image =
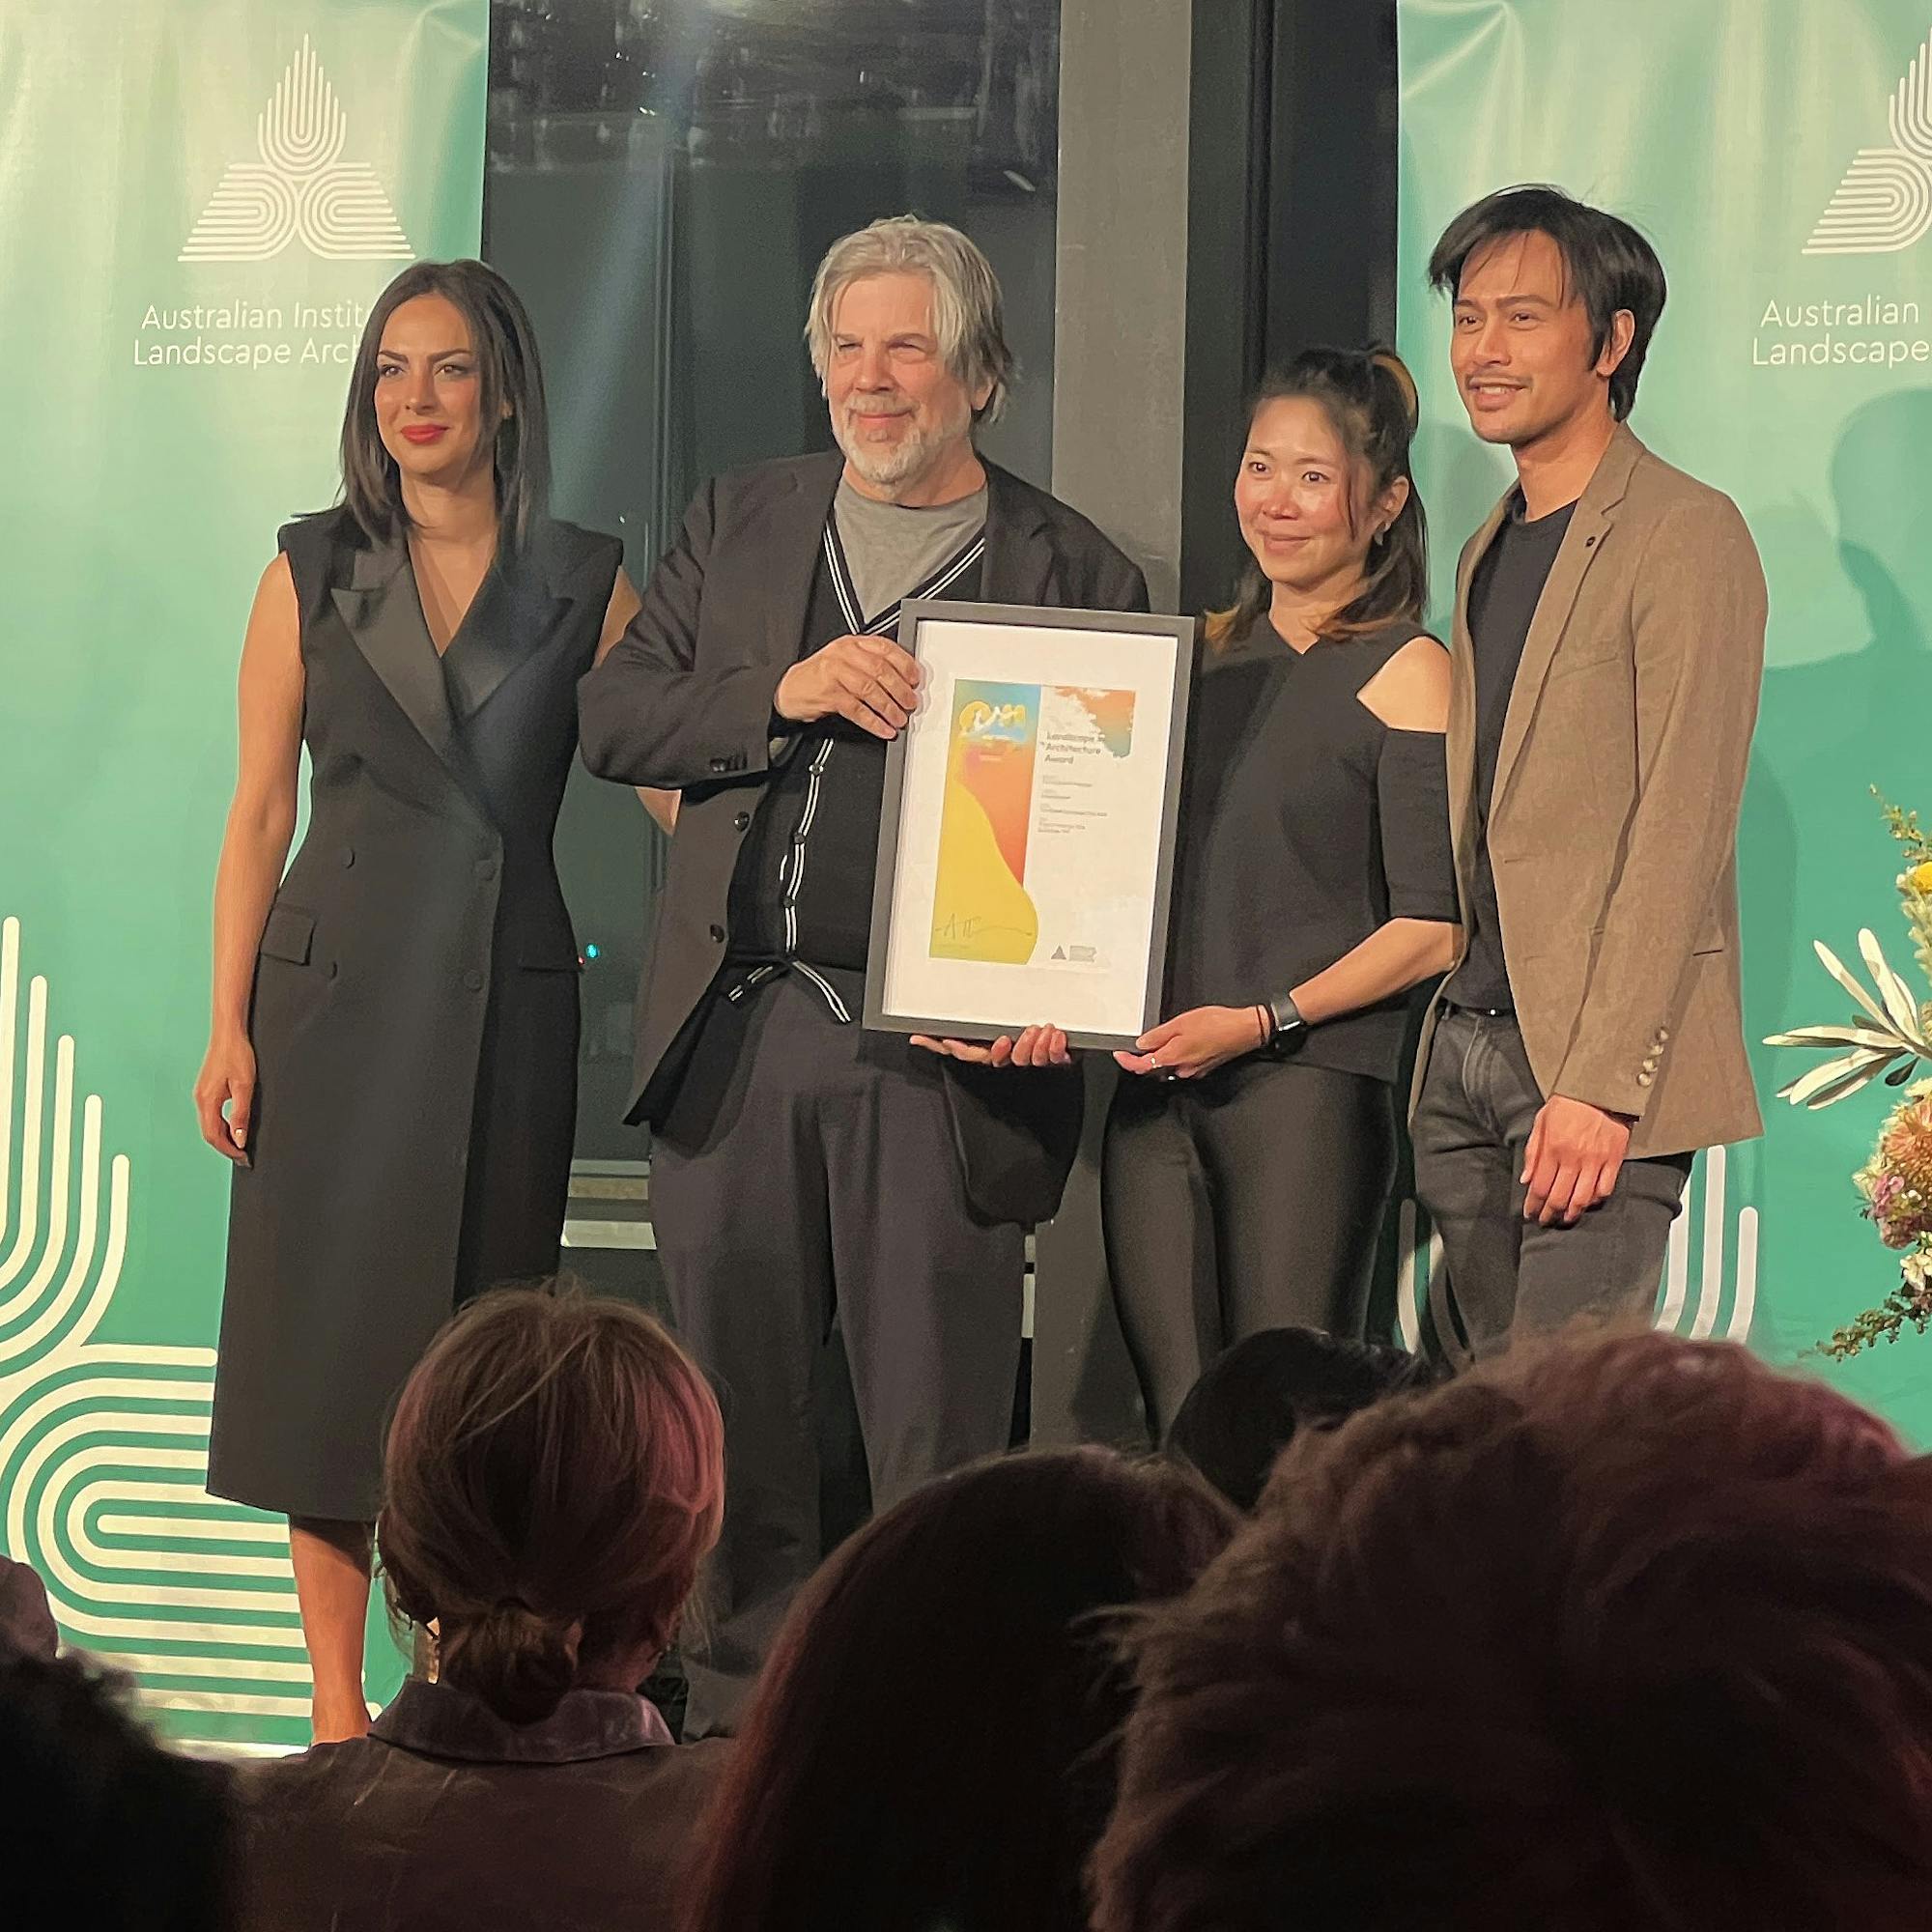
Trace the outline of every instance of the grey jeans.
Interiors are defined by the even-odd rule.
[[[1478,1359],[1499,1353],[1514,1333],[1549,1333],[1580,1316],[1640,1322],[1654,1310],[1672,1223],[1680,1210],[1692,1156],[1689,1153],[1631,1160],[1623,1164],[1612,1195],[1570,1227],[1525,1222],[1522,1168],[1528,1138],[1544,1100],[1513,1015],[1487,1016],[1453,1008],[1445,1011],[1436,1030],[1411,1128],[1417,1195],[1441,1237],[1451,1292],[1471,1350]]]

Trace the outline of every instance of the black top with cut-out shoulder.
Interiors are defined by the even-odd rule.
[[[1392,917],[1454,921],[1458,912],[1449,827],[1443,734],[1389,727],[1358,696],[1419,628],[1408,621],[1294,650],[1264,618],[1221,645],[1203,643],[1191,704],[1169,961],[1167,1015],[1204,1005],[1244,1006],[1284,994],[1340,957]],[[1392,1082],[1400,1073],[1408,1013],[1418,992],[1311,1028],[1295,1058]]]

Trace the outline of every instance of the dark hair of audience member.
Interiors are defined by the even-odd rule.
[[[1283,1327],[1251,1335],[1223,1352],[1200,1377],[1172,1419],[1162,1452],[1187,1463],[1239,1509],[1251,1512],[1279,1455],[1300,1427],[1329,1427],[1388,1395],[1434,1386],[1441,1373],[1424,1358],[1394,1349],[1333,1337],[1307,1327]]]
[[[44,1584],[30,1566],[0,1554],[0,1664],[21,1658],[50,1662],[59,1652],[59,1636]]]
[[[1112,1738],[1126,1711],[1127,1683],[1096,1612],[1178,1595],[1226,1541],[1233,1513],[1188,1471],[1093,1449],[1022,1455],[976,1466],[930,1484],[881,1516],[838,1549],[800,1597],[782,1629],[705,1827],[704,1863],[685,1923],[691,1932],[781,1932],[836,1926],[842,1932],[1076,1932],[1087,1924],[1080,1870],[1112,1803]]]
[[[1275,1932],[1286,1910],[1304,1932],[1901,1932],[1932,1924],[1932,1462],[1907,1459],[1888,1427],[1817,1382],[1782,1378],[1737,1348],[1643,1334],[1525,1350],[1424,1398],[1376,1406],[1332,1432],[1301,1435],[1281,1462],[1254,1518],[1183,1605],[1150,1613],[1130,1638],[1142,1692],[1122,1747],[1120,1804],[1095,1859],[1098,1932]]]
[[[1496,190],[1461,211],[1440,236],[1426,267],[1431,287],[1454,299],[1460,293],[1463,271],[1471,258],[1503,242],[1539,232],[1554,242],[1562,257],[1567,284],[1583,303],[1592,328],[1592,358],[1600,357],[1610,341],[1616,313],[1625,310],[1633,316],[1632,344],[1607,383],[1611,415],[1620,422],[1630,416],[1649,346],[1666,301],[1667,286],[1663,268],[1653,246],[1631,223],[1612,213],[1582,203],[1551,185],[1526,184]]]
[[[437,1621],[439,1678],[471,1692],[512,1723],[548,1718],[583,1670],[628,1657],[654,1657],[669,1645],[701,1559],[717,1539],[723,1505],[722,1422],[709,1384],[666,1331],[638,1307],[564,1289],[501,1289],[471,1303],[439,1335],[404,1387],[388,1438],[379,1547],[393,1606],[417,1626]]]
[[[131,1685],[76,1657],[49,1660],[15,1657],[0,1664],[0,1923],[20,1928],[84,1927],[86,1932],[217,1932],[234,1922],[229,1868],[232,1848],[227,1777],[218,1767],[167,1751],[128,1712]]]
[[[1368,547],[1363,581],[1354,595],[1321,624],[1321,636],[1338,638],[1369,632],[1400,619],[1420,623],[1428,596],[1427,517],[1410,469],[1410,448],[1419,418],[1419,391],[1409,371],[1395,351],[1374,344],[1362,350],[1308,348],[1281,370],[1267,374],[1249,397],[1243,437],[1251,435],[1260,412],[1274,402],[1305,398],[1321,410],[1342,444],[1350,465],[1351,527],[1398,479],[1409,482],[1408,493],[1393,524]],[[1273,587],[1252,557],[1246,562],[1234,605],[1207,615],[1204,630],[1208,644],[1219,647],[1245,634],[1269,611]]]

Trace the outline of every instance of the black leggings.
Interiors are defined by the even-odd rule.
[[[1294,1062],[1251,1059],[1230,1064],[1196,1081],[1166,1083],[1145,1076],[1123,1076],[1108,1118],[1102,1172],[1103,1226],[1116,1307],[1146,1402],[1149,1430],[1157,1443],[1196,1378],[1229,1346],[1265,1328],[1297,1324],[1358,1340],[1362,1335],[1381,1222],[1396,1166],[1392,1089],[1380,1080]]]

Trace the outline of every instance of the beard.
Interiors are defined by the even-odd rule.
[[[855,424],[849,404],[833,412],[833,429],[838,445],[857,474],[875,489],[892,491],[912,483],[929,471],[956,440],[971,432],[971,408],[961,411],[957,422],[942,421],[923,427],[911,410],[903,411],[904,430],[895,441],[883,443],[867,441]]]

